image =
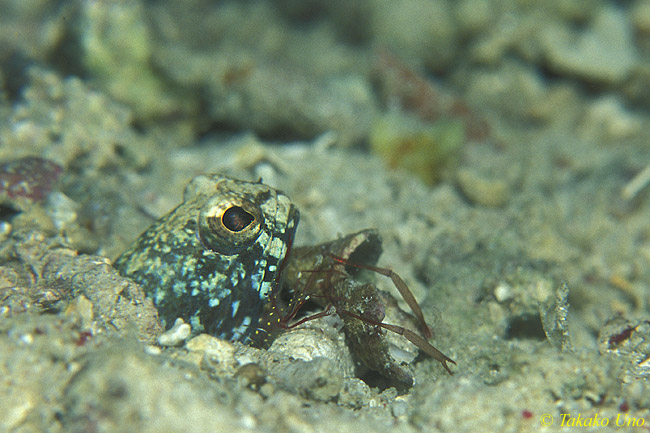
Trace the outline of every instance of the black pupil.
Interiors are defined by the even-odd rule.
[[[229,230],[235,232],[241,231],[251,224],[255,220],[254,216],[247,212],[242,208],[238,206],[233,206],[226,210],[223,215],[222,218],[223,225]]]

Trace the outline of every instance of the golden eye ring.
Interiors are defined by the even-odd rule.
[[[247,248],[255,242],[260,234],[263,223],[262,213],[258,206],[246,201],[231,197],[218,196],[208,201],[200,210],[198,220],[198,234],[201,241],[206,247],[220,254],[229,255],[236,254]]]

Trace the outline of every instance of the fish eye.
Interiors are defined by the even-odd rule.
[[[234,232],[239,232],[243,230],[248,226],[254,222],[255,218],[252,214],[248,212],[239,206],[232,206],[225,211],[222,216],[222,222],[225,228]]]
[[[219,254],[230,255],[236,254],[244,250],[256,241],[261,231],[263,220],[263,216],[260,208],[252,203],[232,198],[218,196],[209,200],[200,210],[198,225],[198,236],[204,246]]]

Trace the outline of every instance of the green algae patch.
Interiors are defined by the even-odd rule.
[[[402,113],[390,113],[377,118],[372,125],[369,139],[372,150],[386,162],[390,168],[405,170],[411,172],[428,184],[433,184],[438,181],[444,168],[451,163],[458,152],[465,138],[463,121],[459,119],[442,119],[432,123],[428,123]]]

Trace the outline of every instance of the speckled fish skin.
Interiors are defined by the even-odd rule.
[[[271,296],[275,291],[283,261],[293,240],[300,214],[286,195],[263,184],[238,180],[219,175],[203,175],[197,177],[186,187],[183,203],[155,223],[140,236],[131,247],[117,258],[114,265],[120,273],[138,282],[155,303],[165,327],[170,327],[178,316],[191,324],[194,332],[205,332],[224,339],[250,343],[259,330],[259,323]]]

